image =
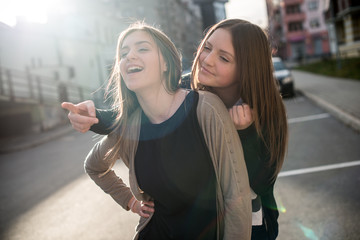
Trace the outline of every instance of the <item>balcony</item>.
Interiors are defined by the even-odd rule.
[[[290,22],[301,22],[305,21],[306,17],[304,12],[299,12],[301,13],[286,14],[284,17],[284,21],[285,23]]]
[[[305,0],[284,0],[285,5],[302,4],[304,1]]]
[[[289,32],[286,34],[286,38],[288,42],[295,42],[304,41],[306,37],[306,31],[304,30],[299,30],[297,31]]]

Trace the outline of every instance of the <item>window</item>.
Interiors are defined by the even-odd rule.
[[[314,19],[310,20],[310,28],[318,28],[320,26],[319,19]]]
[[[299,31],[303,30],[302,22],[290,22],[288,26],[288,31],[291,32]]]
[[[352,17],[352,23],[353,33],[354,41],[359,41],[360,39],[360,14],[354,14]]]
[[[336,33],[336,37],[339,45],[340,44],[344,44],[345,42],[345,36],[344,23],[343,21],[339,21],[335,23],[336,31],[335,31]]]
[[[71,67],[68,67],[68,76],[70,79],[75,77],[75,70],[73,66],[69,66]]]
[[[282,19],[281,18],[281,14],[278,12],[277,12],[274,17],[276,22],[279,23],[281,23]]]
[[[293,14],[302,12],[300,10],[300,5],[298,4],[293,5],[295,4],[286,6],[286,14]]]
[[[311,11],[317,10],[318,8],[318,2],[319,1],[316,0],[308,2],[308,9]]]

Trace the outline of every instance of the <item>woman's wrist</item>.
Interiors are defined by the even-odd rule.
[[[130,199],[128,206],[130,211],[131,209],[132,213],[133,211],[134,213],[133,208],[135,205],[136,201],[137,201],[135,197],[132,197],[131,201]]]

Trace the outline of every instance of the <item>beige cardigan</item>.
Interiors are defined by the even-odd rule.
[[[212,159],[217,181],[217,230],[218,240],[223,239],[230,240],[239,239],[243,240],[251,238],[251,231],[252,225],[251,218],[252,214],[251,203],[251,196],[247,172],[240,140],[229,114],[222,101],[215,95],[209,92],[199,91],[199,100],[197,108],[197,116]],[[127,135],[134,140],[126,155],[122,160],[129,169],[129,178],[130,188],[123,183],[122,179],[115,175],[114,171],[110,171],[102,177],[98,177],[109,169],[110,164],[103,160],[106,153],[114,144],[116,140],[116,134],[112,133],[105,137],[95,145],[88,155],[85,161],[85,170],[94,181],[119,204],[125,209],[129,210],[127,205],[133,195],[139,200],[151,200],[150,196],[145,193],[139,188],[135,174],[134,166],[134,162],[140,130],[141,114],[141,109],[138,109],[131,117],[130,121],[131,125],[128,129]],[[134,239],[138,239],[138,234],[150,220],[151,218],[140,218]]]

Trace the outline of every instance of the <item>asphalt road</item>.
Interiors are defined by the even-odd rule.
[[[0,185],[1,193],[0,204],[1,208],[0,221],[0,239],[5,240],[51,240],[65,240],[132,239],[137,221],[137,215],[125,211],[108,196],[102,192],[84,172],[83,165],[84,158],[96,141],[92,133],[81,134],[74,132],[66,136],[31,149],[11,154],[0,155]],[[128,174],[123,166],[116,166],[121,176]]]
[[[279,220],[280,228],[279,240],[286,240],[309,239],[313,240],[322,239],[332,239],[336,240],[349,239],[358,239],[360,232],[359,226],[360,194],[359,188],[360,184],[360,135],[350,128],[339,122],[333,117],[314,105],[301,95],[293,99],[285,100],[287,109],[290,132],[288,154],[281,173],[276,185],[275,194],[281,212]],[[355,165],[345,167],[347,165]]]
[[[137,222],[137,216],[125,211],[106,195],[83,173],[83,159],[96,141],[91,133],[81,134],[76,132],[34,148],[14,153],[0,155],[0,239],[7,240],[54,240],[131,239]],[[276,184],[275,193],[280,210],[280,240],[297,239],[356,239],[360,233],[358,226],[360,205],[360,166],[356,161],[360,161],[360,135],[344,125],[303,97],[299,96],[292,99],[285,99],[289,119],[290,137],[288,155],[281,174]],[[116,168],[119,175],[127,177],[127,171],[120,163]],[[345,167],[341,163],[351,165]]]

